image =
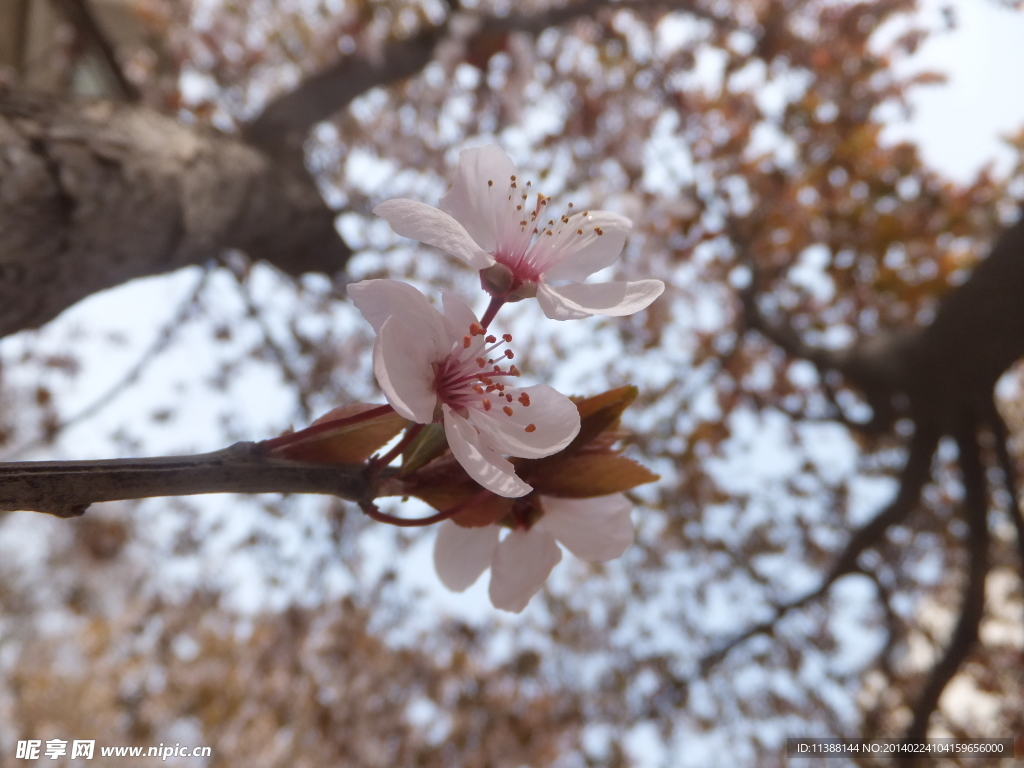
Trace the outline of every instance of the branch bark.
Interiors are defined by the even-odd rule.
[[[923,740],[927,735],[928,721],[938,705],[940,696],[948,683],[957,672],[975,645],[984,610],[985,582],[989,567],[988,562],[989,535],[987,517],[987,500],[985,472],[979,450],[976,426],[972,424],[962,429],[956,436],[965,492],[964,516],[969,526],[967,572],[960,605],[960,614],[948,646],[939,662],[934,666],[913,709],[913,719],[905,735],[908,740]]]
[[[137,277],[153,275],[208,261],[225,249],[236,248],[294,274],[311,271],[332,273],[342,268],[351,252],[334,229],[334,218],[300,160],[275,159],[235,138],[190,127],[142,106],[104,102],[61,102],[46,96],[0,88],[0,229],[0,337],[43,324],[83,297]]]
[[[386,85],[416,75],[432,60],[435,48],[448,32],[450,17],[443,24],[425,30],[411,39],[391,41],[379,55],[353,54],[309,76],[294,89],[272,100],[258,117],[251,121],[244,130],[247,139],[271,151],[295,146],[317,122],[325,120],[348,105],[353,99],[375,87]],[[682,11],[723,24],[732,24],[704,10],[693,0],[625,0],[613,4],[608,0],[584,0],[542,12],[477,17],[477,30],[469,39],[514,32],[535,36],[547,29],[592,15],[610,6],[617,10],[641,10],[663,8]]]
[[[857,562],[862,553],[879,544],[889,528],[900,523],[918,506],[923,488],[930,478],[932,458],[939,441],[939,435],[929,430],[917,429],[912,440],[908,457],[901,475],[899,490],[892,502],[873,519],[855,532],[818,588],[796,599],[776,606],[773,615],[768,619],[749,628],[701,659],[699,665],[702,674],[706,674],[725,659],[732,650],[757,635],[772,634],[779,621],[790,613],[824,596],[835,582],[844,576],[861,570]]]
[[[381,481],[386,485],[390,475],[388,469],[371,480],[364,465],[347,465],[312,463],[273,458],[257,443],[241,442],[219,451],[199,455],[88,461],[49,461],[0,464],[0,511],[38,511],[66,518],[81,515],[91,504],[106,501],[216,493],[302,493],[325,494],[353,501],[361,501],[376,496]]]

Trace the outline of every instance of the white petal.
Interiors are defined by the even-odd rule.
[[[463,299],[456,294],[446,289],[442,289],[443,315],[447,328],[454,339],[461,340],[469,331],[470,325],[479,321],[476,315]],[[480,348],[486,344],[485,337],[481,335],[473,337],[469,353],[463,353],[462,358],[470,356],[476,357]]]
[[[527,532],[513,531],[495,548],[491,568],[490,597],[493,605],[500,609],[517,613],[522,611],[534,594],[538,592],[562,556],[553,536],[548,532],[534,528]]]
[[[513,399],[511,403],[494,393],[488,397],[494,405],[489,411],[473,409],[469,411],[470,422],[481,431],[484,441],[500,452],[519,457],[530,458],[540,458],[558,452],[570,443],[580,430],[580,420],[578,410],[571,400],[548,385],[537,385],[523,389],[509,388],[505,390]],[[521,395],[527,395],[530,405],[525,407],[519,399]],[[530,432],[526,431],[527,426],[532,424],[536,429]],[[512,410],[511,417],[504,410],[505,406]]]
[[[430,356],[432,363],[441,360],[451,352],[455,337],[450,334],[442,316],[419,290],[401,281],[386,279],[365,280],[347,287],[347,291],[354,304],[378,334],[388,317],[396,317],[405,328],[415,329],[420,344],[427,346],[432,351]]]
[[[449,589],[456,592],[463,592],[476,581],[486,568],[490,566],[495,548],[498,543],[500,528],[494,525],[475,528],[464,528],[449,520],[440,525],[434,547],[433,556],[435,568],[442,583]]]
[[[420,423],[432,423],[437,400],[434,384],[435,377],[429,347],[423,344],[415,330],[403,325],[397,317],[390,317],[385,321],[378,334],[374,347],[373,362],[375,375],[388,401],[401,416]]]
[[[484,251],[492,253],[496,250],[497,238],[503,230],[503,221],[506,214],[510,177],[517,173],[517,169],[505,152],[494,144],[463,150],[460,154],[452,187],[439,202],[440,208],[458,220],[469,234]]]
[[[634,282],[615,282],[590,284],[573,283],[555,288],[543,282],[538,284],[537,298],[543,312],[550,318],[558,320],[577,319],[594,315],[621,316],[632,314],[647,307],[664,291],[664,283],[659,280],[642,280]]]
[[[394,199],[383,202],[374,208],[372,212],[387,220],[397,234],[440,248],[475,268],[482,269],[494,263],[493,258],[475,242],[473,238],[456,219],[440,210],[420,202],[403,199]]]
[[[634,529],[631,518],[632,505],[622,493],[585,499],[568,499],[543,496],[540,500],[545,513],[535,526],[549,532],[575,556],[589,562],[599,562],[619,558],[634,541]]]
[[[532,486],[524,482],[515,474],[514,467],[497,452],[482,441],[475,428],[464,418],[455,413],[446,403],[442,405],[444,427],[449,446],[457,461],[475,481],[488,490],[502,497],[520,497],[532,490]]]
[[[562,225],[552,237],[539,237],[534,246],[534,250],[550,248],[553,252],[547,256],[538,252],[535,256],[550,264],[544,271],[544,279],[551,281],[562,280],[583,281],[590,275],[615,263],[621,253],[633,223],[628,218],[606,211],[593,211],[584,216],[580,214],[569,217],[569,222]],[[596,234],[599,228],[603,234]]]

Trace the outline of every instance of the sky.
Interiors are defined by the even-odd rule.
[[[961,183],[970,180],[986,163],[995,161],[997,170],[1008,171],[1011,154],[998,137],[1024,128],[1024,23],[1024,12],[1009,11],[994,0],[960,0],[956,2],[923,0],[922,15],[930,27],[941,31],[945,25],[942,9],[950,7],[957,22],[955,30],[933,34],[901,69],[905,73],[930,70],[945,72],[949,79],[947,85],[917,88],[910,99],[915,112],[908,122],[892,124],[885,135],[893,141],[905,138],[919,142],[924,160]]]

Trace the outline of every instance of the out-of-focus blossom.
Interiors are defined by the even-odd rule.
[[[501,526],[463,527],[450,520],[440,526],[434,549],[435,567],[441,580],[450,590],[462,592],[472,585],[487,568],[491,567],[490,598],[496,608],[519,613],[540,589],[562,556],[559,543],[580,559],[592,562],[606,561],[620,557],[633,542],[634,530],[630,517],[631,504],[622,493],[607,496],[579,499],[560,498],[537,495],[533,506],[525,500],[517,501],[511,516],[513,527],[504,538],[500,539]]]

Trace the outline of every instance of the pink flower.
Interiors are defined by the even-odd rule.
[[[646,308],[664,291],[664,283],[653,279],[631,282],[583,283],[588,276],[616,262],[633,223],[627,218],[607,211],[574,212],[571,207],[557,219],[547,211],[548,198],[538,194],[532,209],[528,202],[530,184],[519,181],[516,168],[505,152],[493,145],[464,150],[460,155],[454,185],[440,201],[440,209],[408,199],[393,199],[379,204],[373,211],[388,221],[396,233],[441,248],[480,271],[485,288],[498,300],[513,301],[535,295],[546,316],[559,320],[575,319],[593,315],[624,316]]]
[[[416,289],[395,280],[368,280],[348,287],[350,298],[377,333],[373,354],[374,373],[389,403],[399,415],[419,423],[443,422],[449,448],[467,473],[484,488],[503,497],[520,497],[533,489],[519,478],[503,455],[540,459],[566,447],[580,430],[580,419],[575,404],[546,384],[519,389],[504,382],[520,374],[511,361],[513,353],[504,347],[512,338],[487,335],[470,308],[452,292],[443,292],[443,315]]]
[[[472,585],[487,568],[491,567],[490,596],[492,604],[499,609],[519,613],[540,589],[562,556],[559,543],[580,559],[591,562],[606,561],[620,557],[633,542],[634,530],[630,517],[631,505],[623,494],[615,494],[596,498],[573,499],[538,496],[543,515],[530,526],[528,515],[517,521],[517,526],[499,541],[501,527],[497,525],[469,528],[462,527],[449,520],[441,524],[434,548],[434,564],[441,581],[451,590],[460,592]]]

